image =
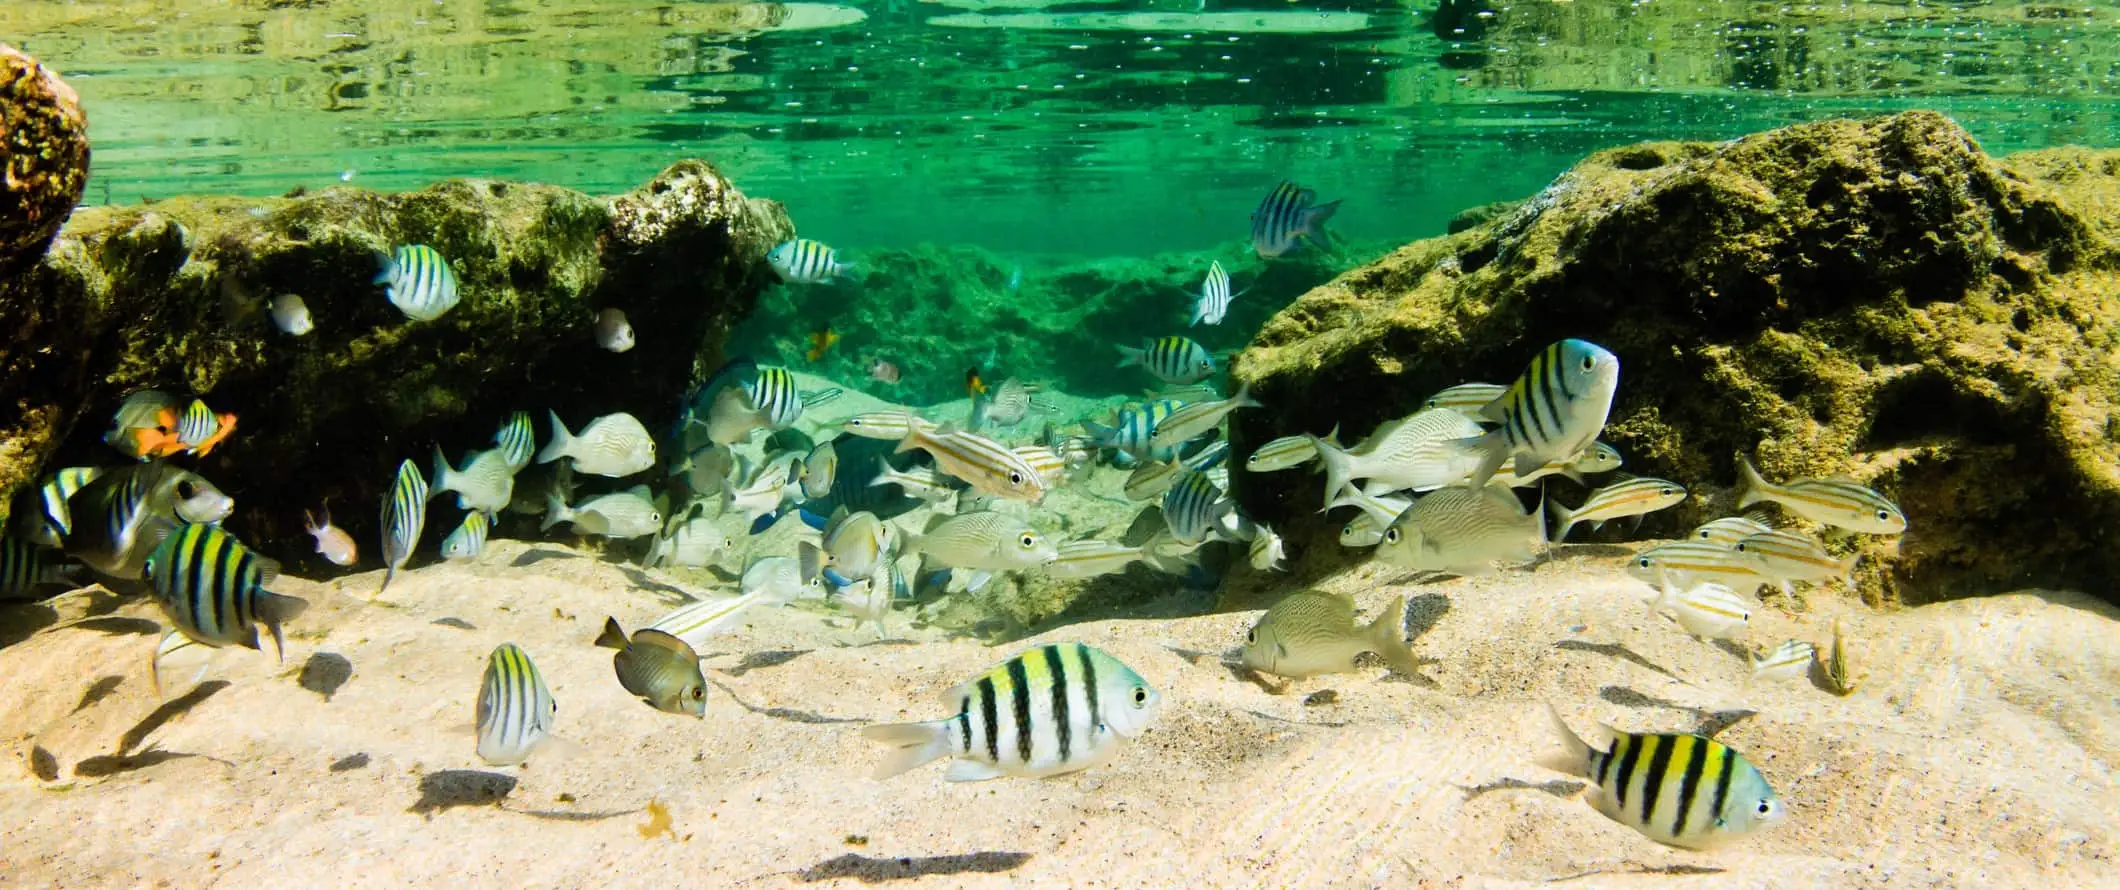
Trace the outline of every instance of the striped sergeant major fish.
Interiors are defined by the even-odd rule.
[[[1171,533],[1178,541],[1188,544],[1200,543],[1219,527],[1234,505],[1204,472],[1187,469],[1164,495],[1162,502],[1162,512]]]
[[[205,457],[234,431],[237,416],[231,413],[216,415],[201,399],[194,399],[177,421],[176,433],[179,442],[195,456]]]
[[[447,560],[471,559],[475,560],[482,552],[490,531],[490,521],[488,513],[480,510],[473,510],[467,513],[459,527],[448,535],[443,542],[442,555]]]
[[[392,254],[377,254],[379,270],[373,281],[385,285],[388,301],[413,321],[431,321],[444,315],[459,302],[459,286],[449,261],[433,248],[423,245],[398,246]]]
[[[1306,242],[1322,249],[1330,249],[1330,235],[1322,226],[1337,210],[1341,202],[1337,200],[1321,205],[1316,203],[1317,194],[1314,190],[1299,187],[1288,181],[1281,181],[1263,200],[1251,216],[1253,247],[1260,258],[1274,258],[1288,254]]]
[[[1120,410],[1113,426],[1105,426],[1091,422],[1084,422],[1083,426],[1098,447],[1109,448],[1149,461],[1170,461],[1177,458],[1178,447],[1152,448],[1150,443],[1155,427],[1183,406],[1182,401],[1162,399],[1139,405],[1129,405]]]
[[[556,703],[538,669],[522,649],[510,641],[492,650],[484,673],[476,706],[477,756],[493,766],[507,766],[523,763],[542,742],[547,740],[556,721]]]
[[[1553,343],[1540,352],[1504,394],[1481,410],[1483,419],[1502,425],[1482,435],[1456,441],[1480,457],[1480,462],[1470,481],[1473,488],[1481,488],[1512,458],[1516,477],[1529,477],[1549,462],[1571,460],[1592,446],[1605,424],[1618,381],[1619,361],[1612,353],[1588,341],[1569,339]]]
[[[1216,326],[1225,318],[1233,297],[1230,278],[1218,260],[1212,262],[1202,286],[1201,292],[1196,296],[1194,312],[1189,326],[1203,323]]]
[[[386,574],[378,593],[386,590],[396,571],[406,564],[417,545],[423,528],[429,487],[412,460],[402,461],[381,513],[382,550],[386,563]]]
[[[520,471],[529,465],[537,450],[531,415],[526,411],[514,411],[495,434],[493,441],[498,450],[505,456],[507,464],[514,471]]]
[[[788,282],[813,284],[827,282],[839,276],[854,274],[854,264],[839,262],[836,251],[821,242],[808,239],[795,239],[778,244],[768,252],[767,261],[781,278]]]
[[[1888,535],[1904,533],[1908,520],[1898,506],[1868,487],[1843,477],[1800,479],[1781,485],[1766,482],[1748,458],[1739,455],[1742,474],[1740,508],[1763,502],[1772,502],[1803,518],[1861,533]]]
[[[10,536],[0,535],[0,601],[26,599],[34,588],[44,585],[70,584],[72,567],[51,561],[46,553],[30,542]]]
[[[72,534],[73,516],[68,500],[104,472],[100,467],[66,467],[51,474],[37,490],[35,508],[19,510],[16,517],[16,532],[29,542],[47,548],[61,547],[65,536]]]
[[[1133,670],[1104,651],[1079,643],[1056,643],[1031,649],[944,693],[944,702],[957,710],[950,718],[918,723],[872,725],[862,730],[866,738],[897,748],[879,766],[875,778],[887,779],[943,757],[954,758],[945,778],[953,782],[980,781],[1005,776],[1036,778],[1075,772],[1105,762],[1128,740],[1139,736],[1158,715],[1161,695]]]
[[[703,422],[708,428],[709,439],[717,444],[732,445],[746,441],[758,428],[776,432],[792,427],[806,406],[825,402],[840,395],[840,390],[830,389],[808,393],[800,391],[794,373],[784,367],[761,365],[746,357],[737,357],[722,367],[688,399],[679,424]]]
[[[1740,752],[1710,739],[1688,734],[1633,734],[1605,728],[1615,739],[1610,750],[1598,751],[1573,732],[1549,704],[1548,712],[1567,750],[1545,765],[1596,783],[1590,801],[1599,811],[1662,844],[1691,849],[1706,849],[1785,821],[1786,809],[1766,779]]]
[[[284,660],[283,623],[299,615],[308,604],[302,599],[272,593],[264,589],[278,577],[278,563],[255,554],[229,533],[214,525],[184,524],[172,526],[158,519],[158,527],[150,534],[165,535],[144,564],[166,614],[184,636],[204,646],[217,648],[232,644],[260,651],[258,624],[270,629],[279,657]]]
[[[1122,355],[1116,367],[1142,366],[1164,383],[1179,385],[1191,384],[1213,376],[1217,369],[1215,357],[1193,339],[1180,336],[1167,336],[1153,339],[1144,339],[1142,347],[1114,346]]]

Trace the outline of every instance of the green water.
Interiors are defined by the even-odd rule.
[[[802,232],[850,248],[972,242],[1000,252],[1105,254],[1197,249],[1242,237],[1258,196],[1284,176],[1348,201],[1334,227],[1354,239],[1402,239],[1433,233],[1460,208],[1530,194],[1588,150],[1647,139],[1717,139],[1802,120],[1930,106],[1957,117],[1995,153],[2060,144],[2120,145],[2111,96],[2120,54],[2112,7],[2006,3],[1468,2],[1377,3],[971,0],[829,4],[646,3],[627,0],[252,0],[248,2],[12,0],[0,8],[0,36],[64,73],[85,98],[95,149],[92,203],[201,192],[271,194],[340,182],[402,190],[450,176],[510,176],[608,193],[634,186],[679,156],[709,157],[750,193],[784,200]]]

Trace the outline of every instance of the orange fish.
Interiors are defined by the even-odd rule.
[[[981,377],[978,367],[971,367],[966,370],[966,383],[967,391],[970,396],[975,397],[985,394],[989,389]]]
[[[828,325],[820,329],[812,332],[809,336],[811,347],[806,354],[808,361],[815,362],[822,358],[826,351],[840,339],[840,335]]]
[[[183,452],[186,448],[176,431],[177,419],[174,411],[166,407],[156,412],[154,425],[133,428],[130,432],[132,446],[130,450],[133,456],[143,460],[164,458]]]
[[[217,430],[190,450],[198,457],[204,457],[215,447],[226,439],[235,429],[237,419],[235,413],[223,413],[218,415],[219,426]]]

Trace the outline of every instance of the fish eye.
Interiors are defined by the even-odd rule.
[[[1247,644],[1251,644],[1256,643],[1257,636],[1256,629],[1247,632],[1246,639]]]
[[[705,697],[704,687],[694,686],[689,688],[687,693],[689,697],[695,700],[703,700]]]
[[[1882,509],[1878,509],[1875,514],[1877,520],[1882,521],[1887,521],[1890,519],[1890,515],[1889,511]]]
[[[1400,537],[1400,533],[1397,528],[1393,528],[1386,531],[1384,538],[1387,543],[1396,543]]]
[[[1133,701],[1136,707],[1140,707],[1146,704],[1148,697],[1148,691],[1145,687],[1137,686],[1133,690]]]
[[[1034,548],[1037,544],[1037,539],[1035,535],[1029,533],[1025,533],[1019,537],[1019,544],[1025,548]]]
[[[1595,363],[1594,357],[1586,355],[1581,361],[1581,369],[1586,372],[1593,370]]]
[[[659,513],[650,511],[649,520],[652,523],[659,523],[662,521],[662,517]]]
[[[1660,490],[1660,494],[1667,497],[1672,495],[1675,493],[1673,488],[1669,487],[1662,487]]]
[[[1771,801],[1763,800],[1758,805],[1757,812],[1762,815],[1766,815],[1772,812],[1773,807]]]
[[[189,480],[184,480],[179,482],[177,489],[177,493],[181,499],[189,500],[195,496],[198,491],[196,484]]]
[[[1020,485],[1023,481],[1023,476],[1018,472],[1012,471],[1008,474],[1008,478],[1011,485]]]
[[[1647,557],[1642,557],[1637,560],[1637,566],[1645,569],[1652,567],[1652,560]]]
[[[1211,359],[1201,359],[1198,364],[1201,369],[1210,369],[1213,367],[1213,363]]]

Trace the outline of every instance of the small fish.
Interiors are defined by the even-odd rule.
[[[1197,325],[1204,321],[1210,325],[1217,325],[1224,319],[1233,298],[1230,278],[1219,262],[1213,261],[1202,285],[1201,291],[1196,297],[1194,311],[1190,325]]]
[[[953,782],[980,781],[1006,776],[1033,778],[1071,773],[1105,762],[1127,741],[1140,735],[1157,716],[1162,696],[1134,671],[1105,652],[1080,643],[1056,643],[1030,649],[947,691],[942,700],[956,711],[949,718],[919,723],[870,725],[862,730],[865,737],[895,748],[874,774],[884,780],[944,757],[955,758],[944,778]]]
[[[839,588],[835,594],[835,602],[854,619],[856,627],[864,623],[872,623],[876,626],[878,639],[884,639],[887,633],[884,622],[896,599],[906,597],[905,572],[900,569],[900,560],[885,560],[873,577]],[[917,561],[917,554],[902,559]]]
[[[1772,526],[1748,516],[1720,518],[1702,525],[1689,534],[1688,539],[1719,545],[1726,548],[1733,548],[1740,540],[1750,535],[1774,530]]]
[[[1611,352],[1586,341],[1571,339],[1550,344],[1535,358],[1505,394],[1483,409],[1483,418],[1502,427],[1460,442],[1481,459],[1471,479],[1475,487],[1484,485],[1505,464],[1513,459],[1515,475],[1525,477],[1554,460],[1570,461],[1590,447],[1604,427],[1618,380],[1619,362]]]
[[[959,491],[956,481],[928,467],[913,467],[903,471],[892,468],[887,464],[879,464],[882,468],[869,484],[873,486],[896,485],[907,495],[932,503],[946,499]]]
[[[301,614],[307,601],[270,592],[264,589],[278,577],[278,564],[255,554],[232,535],[213,525],[185,524],[170,530],[146,560],[144,568],[168,617],[185,636],[202,645],[216,648],[232,644],[261,651],[257,626],[263,623],[271,632],[277,652],[284,661],[283,624]]]
[[[1739,455],[1742,474],[1739,508],[1762,502],[1776,503],[1799,516],[1823,524],[1869,534],[1894,535],[1907,531],[1907,519],[1897,506],[1873,490],[1846,478],[1800,479],[1779,486],[1763,479],[1748,458]]]
[[[157,390],[141,390],[128,395],[114,414],[112,427],[104,436],[104,441],[131,457],[144,461],[180,453],[185,447],[177,437],[177,421],[181,403],[176,398]]]
[[[703,412],[710,440],[717,444],[732,445],[748,440],[755,431],[762,428],[774,432],[792,427],[809,401],[799,389],[793,373],[784,367],[758,365],[750,359],[740,357],[725,364],[687,403],[685,416],[695,418]]]
[[[1590,522],[1594,530],[1613,519],[1642,515],[1677,505],[1688,496],[1688,490],[1674,482],[1648,477],[1637,477],[1608,485],[1593,492],[1581,506],[1572,510],[1559,503],[1554,504],[1551,511],[1560,524],[1551,539],[1556,542],[1563,541],[1575,525],[1581,522]]]
[[[1192,403],[1176,410],[1153,427],[1149,442],[1149,449],[1174,448],[1212,431],[1237,409],[1262,405],[1249,394],[1248,384],[1244,384],[1230,399]]]
[[[150,531],[156,523],[217,523],[234,512],[234,500],[200,476],[161,462],[110,469],[88,483],[68,502],[76,523],[65,541],[65,553],[105,575],[125,579],[140,578],[144,561],[158,543]]]
[[[1341,201],[1337,200],[1324,204],[1316,204],[1317,195],[1314,190],[1299,187],[1288,181],[1283,181],[1271,190],[1251,216],[1253,247],[1260,258],[1274,258],[1286,255],[1306,243],[1322,249],[1330,248],[1331,238],[1323,224],[1338,210]]]
[[[488,513],[474,509],[466,515],[459,527],[446,537],[442,546],[442,554],[445,559],[456,560],[464,559],[475,560],[482,552],[490,530],[490,519]]]
[[[505,508],[512,498],[515,471],[505,450],[500,447],[472,454],[461,469],[453,469],[439,446],[435,446],[433,457],[433,478],[430,496],[450,491],[458,493],[457,504],[460,509],[475,511],[497,512]]]
[[[1737,751],[1708,738],[1683,734],[1634,734],[1604,728],[1615,739],[1609,751],[1596,750],[1573,732],[1550,705],[1548,711],[1566,750],[1547,766],[1595,782],[1590,802],[1598,811],[1660,843],[1690,849],[1705,849],[1784,822],[1787,812],[1764,776]]]
[[[426,504],[429,498],[429,485],[410,459],[400,465],[388,499],[384,502],[380,523],[383,534],[382,550],[386,563],[386,574],[378,593],[386,590],[395,573],[406,564],[417,545],[424,526]]]
[[[1181,463],[1185,468],[1202,471],[1211,471],[1225,464],[1229,455],[1228,439],[1218,438],[1206,446],[1195,450],[1182,458]],[[1222,470],[1223,477],[1226,482],[1226,470]]]
[[[1364,513],[1356,516],[1343,526],[1338,540],[1343,547],[1356,548],[1374,547],[1380,545],[1384,537],[1387,523],[1379,523],[1371,514]]]
[[[862,580],[871,577],[894,547],[892,527],[868,511],[847,512],[842,507],[828,522],[821,535],[823,561],[839,579],[835,583],[845,580]]]
[[[601,348],[614,353],[624,353],[636,346],[636,335],[624,311],[614,307],[606,307],[599,311],[594,330],[596,343]]]
[[[537,451],[531,417],[527,411],[515,411],[496,433],[493,440],[497,449],[505,458],[510,470],[518,472],[528,466]]]
[[[977,366],[967,368],[965,375],[965,383],[968,397],[975,399],[988,393],[988,388]]]
[[[1747,630],[1752,607],[1750,602],[1727,586],[1711,581],[1703,581],[1681,589],[1667,580],[1661,586],[1661,594],[1651,602],[1652,609],[1660,612],[1668,611],[1684,630],[1698,639],[1739,639]]]
[[[915,427],[932,431],[939,425],[902,410],[870,412],[855,415],[841,422],[840,429],[848,434],[868,438],[890,440],[901,440]]]
[[[744,571],[740,584],[741,596],[717,597],[689,604],[659,618],[647,629],[663,633],[695,649],[703,647],[708,639],[733,627],[746,611],[756,606],[785,604],[806,595],[822,596],[822,583],[800,581],[797,561],[786,556],[757,559]]]
[[[1009,449],[1033,470],[1048,491],[1058,488],[1071,478],[1072,468],[1062,456],[1051,448],[1040,445],[1020,445]]]
[[[1085,539],[1065,543],[1059,546],[1056,557],[1044,566],[1044,570],[1053,577],[1067,579],[1083,579],[1122,572],[1129,564],[1144,559],[1143,548],[1126,546],[1116,542],[1096,539]]]
[[[1038,387],[1011,377],[1005,379],[982,398],[975,398],[972,427],[976,428],[990,425],[995,426],[1014,427],[1022,423],[1034,405],[1033,393],[1039,391]]]
[[[1089,422],[1083,424],[1097,447],[1114,449],[1142,460],[1167,461],[1175,459],[1178,453],[1176,448],[1150,448],[1149,441],[1156,426],[1185,404],[1176,400],[1160,399],[1140,405],[1131,405],[1121,408],[1115,419],[1115,425],[1109,427]]]
[[[44,550],[31,543],[11,536],[0,536],[0,601],[29,599],[33,588],[46,585],[72,584],[72,567],[49,561]]]
[[[477,756],[494,767],[521,764],[549,737],[556,722],[556,704],[541,674],[524,651],[513,642],[501,644],[492,651],[482,680],[476,708]]]
[[[805,358],[810,362],[814,363],[822,359],[828,350],[841,339],[841,335],[834,331],[831,326],[827,325],[811,332],[808,336],[809,348],[805,354]]]
[[[1504,395],[1508,391],[1505,386],[1480,382],[1468,382],[1449,387],[1424,400],[1423,406],[1430,409],[1439,408],[1457,411],[1476,420],[1483,419],[1483,409]]]
[[[1020,518],[991,511],[975,511],[951,516],[936,516],[923,533],[907,535],[905,550],[924,554],[935,564],[963,572],[953,579],[968,589],[977,590],[995,572],[1021,570],[1049,564],[1058,556],[1057,548],[1041,533]]]
[[[620,650],[613,656],[614,670],[622,687],[659,711],[704,718],[707,694],[706,682],[700,667],[700,659],[693,647],[669,632],[649,628],[637,630],[629,640],[615,618],[607,617],[602,633],[594,642],[598,646]]]
[[[1589,487],[1584,476],[1607,472],[1621,467],[1623,459],[1613,447],[1600,441],[1593,442],[1589,449],[1571,459],[1549,461],[1528,475],[1519,476],[1507,464],[1496,472],[1492,480],[1511,487],[1528,487],[1548,476],[1559,475]]]
[[[658,533],[662,527],[662,518],[645,485],[597,496],[577,506],[570,506],[556,494],[548,496],[547,512],[541,523],[540,532],[562,522],[571,522],[577,532],[620,539],[641,537]]]
[[[1251,566],[1258,571],[1286,572],[1286,554],[1283,539],[1268,526],[1259,525],[1251,542],[1248,555]]]
[[[1317,439],[1307,435],[1297,435],[1277,438],[1256,449],[1246,460],[1245,467],[1250,472],[1271,472],[1293,468],[1315,460],[1318,454]]]
[[[736,512],[754,521],[766,516],[779,517],[792,497],[800,491],[800,462],[797,454],[786,453],[767,461],[740,487],[725,488],[723,496],[725,513]]]
[[[276,327],[291,336],[303,336],[313,331],[314,327],[310,313],[304,301],[300,296],[292,294],[282,294],[274,299],[270,306],[270,315]]]
[[[808,597],[821,596],[826,592],[822,582],[805,577],[799,559],[787,557],[768,557],[752,560],[739,579],[739,592],[746,596],[756,594],[760,603],[785,603]],[[659,622],[656,626],[671,629]]]
[[[102,467],[66,467],[52,473],[38,489],[37,511],[23,511],[16,519],[17,529],[26,540],[43,547],[52,548],[62,547],[64,537],[73,533],[73,514],[69,502],[73,496],[103,473]]]
[[[1361,509],[1379,534],[1399,518],[1414,501],[1414,497],[1386,494],[1373,495],[1361,490],[1347,489],[1337,498],[1326,505],[1327,510],[1342,506],[1355,506]]]
[[[972,485],[975,489],[1002,498],[1035,501],[1043,497],[1046,490],[1044,482],[1034,469],[1010,448],[982,435],[945,426],[931,430],[912,428],[896,448],[897,453],[921,448],[933,456],[939,469]]]
[[[194,399],[178,419],[176,431],[178,440],[186,450],[199,457],[205,457],[234,431],[237,416],[231,413],[215,414],[202,400]]]
[[[1459,575],[1491,574],[1494,561],[1520,562],[1534,558],[1545,545],[1543,500],[1538,511],[1527,513],[1508,486],[1490,485],[1477,489],[1466,486],[1446,486],[1418,499],[1386,529],[1376,557],[1384,562],[1417,571],[1438,570]]]
[[[1166,527],[1154,529],[1150,537],[1141,547],[1143,561],[1154,570],[1168,574],[1183,576],[1201,567],[1199,554],[1204,542],[1187,543],[1180,540]]]
[[[1214,357],[1197,342],[1183,336],[1168,336],[1157,339],[1144,341],[1141,348],[1116,346],[1122,357],[1116,367],[1143,366],[1153,375],[1165,383],[1181,385],[1191,384],[1213,376],[1217,369]]]
[[[1843,698],[1856,690],[1859,679],[1851,674],[1851,663],[1844,642],[1841,619],[1835,618],[1832,630],[1831,644],[1827,652],[1820,655],[1821,666],[1829,691]]]
[[[1805,677],[1816,655],[1816,647],[1807,641],[1789,640],[1771,650],[1751,658],[1752,670],[1751,681],[1783,681]]]
[[[1479,466],[1476,457],[1454,443],[1482,433],[1484,428],[1462,414],[1445,409],[1428,409],[1382,424],[1357,446],[1344,450],[1328,440],[1312,438],[1313,447],[1325,475],[1325,491],[1329,499],[1356,480],[1372,480],[1371,489],[1428,491],[1461,481]]]
[[[622,412],[599,417],[590,422],[578,437],[571,434],[555,412],[548,412],[553,434],[551,439],[537,455],[536,462],[547,463],[563,458],[572,458],[574,471],[611,477],[621,477],[644,471],[655,464],[656,444],[642,424],[630,414]]]
[[[458,281],[450,264],[436,249],[423,245],[399,246],[391,255],[377,254],[378,270],[373,282],[386,285],[387,300],[411,320],[423,322],[439,318],[459,303]]]
[[[801,488],[806,497],[815,499],[827,496],[835,479],[839,463],[835,446],[829,440],[815,446],[804,459],[800,481]]]
[[[332,563],[343,567],[353,565],[357,560],[357,547],[351,536],[331,523],[328,508],[321,508],[321,517],[305,512],[305,529],[315,540],[316,552]]]
[[[1178,541],[1190,544],[1205,541],[1234,509],[1233,504],[1206,474],[1196,471],[1185,471],[1165,495],[1162,502],[1162,512],[1169,530]]]
[[[1795,581],[1818,583],[1834,579],[1850,580],[1860,554],[1853,553],[1844,558],[1836,557],[1825,550],[1823,544],[1805,535],[1785,530],[1769,530],[1748,535],[1733,546],[1733,550],[1752,559],[1760,575],[1777,584],[1785,595],[1791,593],[1790,584]]]
[[[870,362],[866,369],[871,380],[888,385],[894,385],[900,381],[902,372],[896,364],[882,358],[876,358]]]
[[[704,513],[701,504],[696,504],[687,514],[680,517],[674,528],[668,529],[652,543],[646,564],[653,566],[705,567],[711,564],[728,551],[729,541],[719,527]]]
[[[1241,654],[1242,662],[1250,669],[1293,679],[1354,670],[1354,657],[1363,652],[1377,652],[1397,673],[1413,675],[1419,666],[1404,638],[1403,625],[1406,602],[1402,594],[1369,624],[1355,624],[1354,601],[1347,595],[1304,590],[1287,596],[1268,609],[1248,632]]]
[[[1143,462],[1135,468],[1122,485],[1122,492],[1127,499],[1134,501],[1144,501],[1160,497],[1176,482],[1185,469],[1182,464],[1175,462]]]
[[[1636,554],[1627,567],[1628,574],[1652,586],[1660,586],[1668,580],[1683,584],[1711,581],[1742,590],[1750,591],[1769,581],[1760,571],[1757,561],[1731,548],[1705,541],[1685,540],[1653,547]]]
[[[767,261],[785,282],[813,284],[828,282],[839,276],[853,274],[854,264],[838,262],[836,251],[822,243],[807,239],[795,239],[777,245],[767,254]]]

